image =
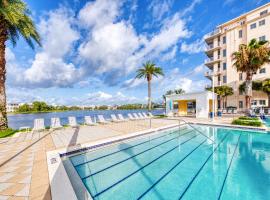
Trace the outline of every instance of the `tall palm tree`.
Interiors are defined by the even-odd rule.
[[[175,91],[175,94],[184,94],[185,92],[186,91],[180,88],[179,89],[175,89],[174,93]]]
[[[32,48],[34,48],[34,41],[41,45],[40,41],[40,37],[30,16],[29,15],[30,13],[26,5],[23,1],[19,0],[0,0],[0,130],[5,130],[8,126],[6,110],[6,94],[5,90],[6,72],[6,66],[5,53],[6,43],[9,39],[15,47],[16,43],[21,35],[30,46]]]
[[[225,102],[226,106],[227,104],[227,97],[233,95],[234,93],[233,92],[233,88],[225,85],[226,86],[220,86],[223,88],[220,90],[224,91],[222,92],[223,94],[222,95],[222,99],[225,99],[226,104]],[[225,106],[224,105],[224,101],[223,104],[223,109]]]
[[[268,44],[270,44],[266,41],[257,41],[256,39],[252,39],[247,46],[246,44],[241,44],[238,51],[232,54],[234,63],[233,64],[236,68],[238,72],[242,72],[246,73],[245,87],[246,103],[246,108],[249,109],[250,107],[250,102],[252,94],[252,80],[253,74],[257,72],[265,63],[269,63],[270,61],[270,50]]]
[[[136,78],[141,79],[139,78],[143,78],[147,79],[148,85],[148,110],[150,111],[152,107],[151,106],[151,81],[153,77],[153,76],[157,77],[161,75],[161,76],[165,76],[164,75],[163,71],[161,67],[156,67],[156,66],[153,62],[147,61],[149,62],[144,63],[142,67],[141,68],[137,70]]]
[[[270,107],[270,79],[265,79],[262,83],[262,89],[268,96],[268,107]]]

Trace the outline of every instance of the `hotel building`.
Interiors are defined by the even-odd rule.
[[[227,85],[233,88],[234,92],[233,96],[228,96],[225,107],[231,106],[236,107],[240,111],[245,109],[245,96],[239,92],[239,85],[245,81],[245,73],[238,73],[236,69],[233,65],[232,57],[232,53],[238,50],[240,44],[248,44],[251,39],[255,38],[258,40],[270,40],[270,3],[266,4],[229,21],[217,26],[215,30],[207,35],[205,39],[206,45],[207,47],[205,52],[208,57],[204,64],[209,68],[209,71],[205,73],[205,77],[211,80],[214,79],[214,87],[218,86]],[[253,95],[251,102],[253,106],[262,106],[267,107],[269,103],[267,95],[263,92],[259,91],[253,91]],[[253,76],[253,80],[263,80],[270,77],[270,64],[266,64]],[[218,103],[218,108],[222,108],[222,104],[219,98]]]

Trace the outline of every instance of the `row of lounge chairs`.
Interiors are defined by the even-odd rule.
[[[89,116],[85,116],[84,119],[84,124],[87,125],[93,126],[99,124],[97,123],[103,124],[108,124],[114,122],[125,122],[130,120],[134,121],[137,120],[141,120],[148,119],[154,117],[150,112],[148,116],[147,114],[143,112],[144,113],[128,113],[128,118],[123,118],[125,117],[121,114],[119,114],[116,116],[115,114],[111,114],[111,119],[110,121],[105,119],[103,115],[98,115],[97,117],[98,121],[96,123],[96,120],[93,121],[91,117]],[[39,119],[35,119],[34,122],[34,126],[32,130],[35,131],[45,130],[45,125],[43,117]],[[51,124],[50,128],[53,129],[58,129],[63,127],[61,124],[60,118],[51,118]],[[75,117],[71,116],[72,117],[68,117],[68,125],[72,127],[78,127],[79,125]]]

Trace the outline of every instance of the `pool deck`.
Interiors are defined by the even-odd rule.
[[[132,133],[149,130],[152,128],[159,128],[171,125],[176,125],[180,122],[176,120],[158,119],[150,120],[131,121],[118,123],[111,123],[106,125],[88,126],[81,126],[74,128],[69,127],[57,130],[31,133],[24,133],[18,134],[13,137],[0,139],[0,200],[5,199],[51,199],[51,191],[49,181],[46,152],[65,148],[68,150],[77,145],[94,142],[115,137],[122,136]],[[217,124],[229,125],[233,118],[222,118],[216,119],[214,123],[209,120],[201,120],[187,117],[185,118],[180,118],[188,122],[196,123]]]

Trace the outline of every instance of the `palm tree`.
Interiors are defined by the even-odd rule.
[[[40,41],[40,37],[38,33],[32,20],[29,15],[30,13],[26,5],[23,1],[19,0],[1,0],[0,3],[0,130],[4,130],[8,128],[7,116],[6,111],[6,94],[5,90],[6,72],[6,66],[5,53],[6,43],[9,39],[14,46],[21,35],[30,46],[32,48],[34,48],[34,41],[41,45]]]
[[[136,78],[143,78],[147,79],[148,85],[148,109],[150,112],[151,108],[151,81],[153,77],[153,76],[158,77],[159,75],[164,76],[164,74],[162,68],[158,67],[152,62],[148,61],[149,62],[144,63],[142,67],[136,71],[138,72],[137,73]]]
[[[262,83],[262,89],[268,96],[268,107],[270,107],[270,79],[265,79]]]
[[[227,106],[227,97],[233,95],[234,93],[233,92],[233,88],[225,85],[226,86],[221,86],[222,94],[222,99],[226,98],[225,99],[226,104]],[[223,103],[223,109],[224,107],[224,101]]]
[[[225,106],[224,107],[224,103],[227,102],[227,97],[231,95],[233,95],[233,88],[226,85],[222,86],[218,86],[214,88],[214,92],[219,96],[222,104],[222,106],[223,110]],[[212,88],[207,89],[210,91],[212,91]],[[224,100],[225,98],[225,101]]]
[[[252,80],[253,74],[255,74],[265,63],[269,63],[270,61],[270,50],[267,41],[257,41],[256,39],[252,39],[249,43],[248,45],[244,44],[241,44],[238,51],[232,54],[234,62],[233,64],[236,68],[238,72],[242,72],[246,73],[245,89],[246,101],[246,108],[249,109],[250,107],[250,101],[252,94]]]
[[[184,94],[185,92],[186,91],[180,88],[178,89],[177,89],[174,91],[176,95],[177,94]]]

